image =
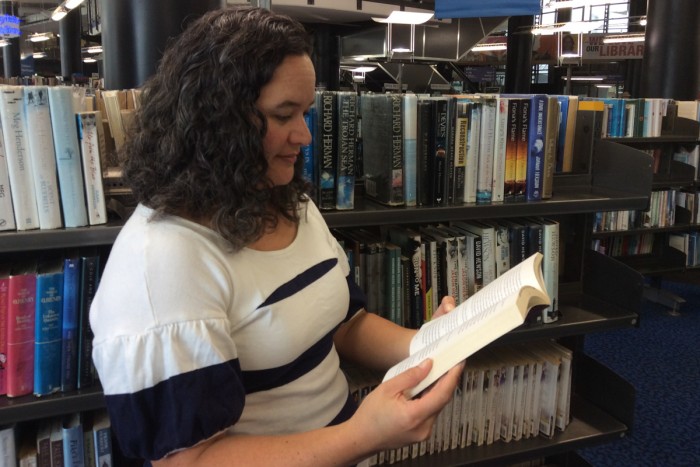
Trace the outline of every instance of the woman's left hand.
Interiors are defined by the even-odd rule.
[[[433,313],[432,318],[433,319],[437,318],[448,313],[453,310],[456,306],[455,299],[451,296],[444,296],[437,310]]]

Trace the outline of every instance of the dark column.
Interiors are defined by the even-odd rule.
[[[325,24],[313,24],[314,47],[313,60],[316,73],[316,81],[317,86],[322,87],[328,90],[339,90],[339,69],[340,65],[338,35],[332,30],[332,26]]]
[[[2,48],[3,50],[3,58],[4,76],[6,79],[21,76],[21,64],[20,37],[9,39],[10,44]],[[4,14],[18,16],[15,5],[10,1],[0,1],[0,11]]]
[[[507,54],[505,84],[505,93],[529,93],[532,77],[532,37],[530,30],[534,23],[534,16],[515,16],[509,18],[508,24]]]
[[[155,71],[169,38],[176,36],[184,29],[188,22],[208,11],[222,7],[221,0],[100,0],[100,7],[102,14],[102,44],[103,48],[105,89],[126,89],[140,87]]]
[[[75,8],[59,21],[59,32],[60,36],[59,40],[61,67],[61,74],[65,81],[71,81],[73,74],[82,74],[81,45],[81,25],[80,8]]]
[[[633,60],[627,60],[622,63],[622,70],[624,78],[624,91],[629,93],[630,97],[640,97],[641,87],[642,65],[643,60],[637,59]],[[640,17],[646,15],[647,11],[647,0],[631,0],[629,6],[630,10],[629,14],[635,24],[630,24],[629,32],[643,32],[646,28],[638,23]]]
[[[670,98],[680,100],[692,100],[700,97],[700,35],[697,28],[700,23],[700,3],[696,0],[648,0],[645,48],[642,69],[641,97],[652,98]]]

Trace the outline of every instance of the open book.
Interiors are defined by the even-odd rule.
[[[384,378],[385,381],[418,364],[426,358],[433,359],[433,366],[428,376],[408,393],[408,397],[414,397],[454,366],[498,338],[524,323],[530,310],[546,306],[551,303],[544,284],[541,265],[543,258],[542,253],[536,253],[515,266],[460,304],[449,313],[424,324],[412,340],[410,346],[410,356],[389,369]]]

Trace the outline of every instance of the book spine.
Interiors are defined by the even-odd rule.
[[[403,110],[403,131],[404,165],[403,177],[404,185],[404,202],[406,206],[416,206],[418,203],[418,173],[419,171],[417,153],[418,109],[417,104],[418,100],[415,94],[406,94],[402,96]]]
[[[336,136],[338,119],[337,114],[337,99],[334,91],[321,91],[320,95],[319,122],[319,140],[320,144],[319,171],[319,208],[327,210],[334,209],[336,205],[336,174],[337,140]]]
[[[8,296],[9,297],[7,339],[7,396],[14,397],[29,394],[33,391],[34,345],[36,276],[33,272],[11,276],[9,281]]]
[[[304,115],[305,122],[311,135],[311,140],[310,144],[302,146],[301,151],[303,159],[303,174],[305,179],[310,183],[315,184],[315,156],[314,152],[315,146],[315,141],[317,137],[315,129],[316,109],[317,108],[313,107]]]
[[[505,178],[504,193],[504,201],[513,201],[515,198],[515,186],[518,131],[518,119],[520,103],[520,99],[510,99],[508,107],[508,126],[506,152],[505,169],[504,180]]]
[[[558,293],[560,250],[559,223],[552,220],[544,222],[543,245],[544,256],[543,265],[543,275],[547,292],[550,297],[552,304],[543,309],[542,318],[543,323],[551,323],[557,321],[559,317],[559,308]]]
[[[553,189],[553,177],[555,172],[559,122],[558,123],[559,109],[559,105],[556,97],[550,95],[547,99],[547,111],[545,135],[545,143],[542,182],[542,199],[548,199],[552,197]]]
[[[445,191],[446,189],[445,183],[447,166],[446,160],[447,156],[447,132],[448,104],[447,100],[442,99],[438,99],[434,101],[435,108],[433,133],[434,131],[434,141],[432,150],[433,174],[432,182],[433,190],[433,204],[438,205],[446,203],[447,199]]]
[[[391,205],[400,205],[404,204],[404,172],[403,174],[404,160],[403,131],[403,109],[401,95],[390,95],[391,109],[391,172],[390,185],[391,189],[389,203]]]
[[[417,201],[418,205],[424,206],[430,204],[432,188],[430,173],[429,159],[431,134],[431,112],[432,110],[430,101],[418,98],[417,125],[417,170],[416,179]]]
[[[515,189],[514,196],[516,201],[525,201],[527,178],[527,169],[529,146],[530,107],[532,102],[528,99],[522,99],[519,111],[517,136],[518,134],[516,159],[515,180]]]
[[[84,450],[83,442],[84,443],[82,424],[78,423],[67,425],[62,426],[63,459],[65,467],[85,467]]]
[[[40,227],[32,164],[29,154],[26,127],[26,113],[24,107],[22,86],[4,86],[0,92],[0,116],[2,124],[6,161],[8,170],[17,230],[37,229]]]
[[[9,173],[5,153],[2,129],[0,125],[0,231],[10,230],[14,230],[16,227],[14,210],[10,186]]]
[[[83,180],[75,114],[73,109],[71,88],[66,86],[54,86],[49,88],[49,106],[53,131],[56,161],[58,174],[61,204],[63,212],[65,227],[71,227],[86,226],[88,223],[84,184]]]
[[[482,203],[487,203],[492,201],[492,186],[494,165],[495,147],[496,117],[496,103],[494,99],[487,99],[482,102],[480,138],[479,143],[478,175],[476,191],[476,201]]]
[[[2,359],[3,363],[0,367],[0,396],[7,394],[7,369],[4,362],[6,361],[7,349],[7,331],[9,323],[8,310],[9,304],[8,300],[9,294],[9,277],[0,277],[0,356]]]
[[[470,115],[467,144],[467,149],[466,170],[464,192],[464,201],[470,203],[476,202],[477,198],[477,189],[479,169],[479,156],[482,121],[482,102],[471,102],[469,111]]]
[[[94,381],[94,368],[92,362],[92,346],[93,334],[89,322],[89,310],[96,292],[99,281],[99,256],[84,256],[81,260],[81,281],[79,339],[78,340],[79,349],[78,356],[78,369],[77,388],[80,389],[91,386]]]
[[[354,208],[354,197],[356,166],[356,144],[357,122],[357,95],[353,92],[337,92],[338,115],[337,154],[337,174],[336,209],[345,210]]]
[[[544,168],[544,159],[548,103],[548,99],[547,95],[537,94],[532,96],[530,104],[530,111],[528,127],[529,131],[528,138],[528,143],[529,147],[526,165],[526,179],[525,196],[528,201],[542,200],[542,192]]]
[[[564,171],[563,166],[567,124],[569,100],[568,96],[556,96],[558,104],[558,132],[556,146],[556,159],[555,172],[560,173]]]
[[[60,389],[61,371],[62,323],[63,272],[37,274],[36,285],[35,326],[34,395],[39,396],[50,394]]]
[[[112,455],[111,432],[111,427],[102,425],[93,431],[94,439],[95,455],[98,466],[112,466]]]
[[[23,95],[27,121],[28,151],[32,164],[35,193],[37,200],[40,229],[53,229],[62,227],[62,223],[58,182],[56,171],[56,162],[49,106],[48,87],[44,86],[26,86]]]
[[[64,264],[64,278],[62,326],[61,378],[61,389],[64,393],[76,389],[77,379],[78,339],[80,283],[80,259],[76,257],[74,258],[66,258]]]
[[[467,157],[467,145],[470,117],[469,113],[470,109],[470,103],[463,100],[457,100],[456,104],[455,117],[453,146],[454,150],[453,188],[454,192],[453,199],[453,203],[460,204],[465,201],[465,192]]]
[[[508,134],[508,98],[497,98],[496,111],[496,124],[494,139],[494,154],[493,165],[492,188],[492,202],[500,202],[504,201],[505,175],[505,163]]]
[[[90,225],[106,224],[107,220],[106,205],[102,180],[102,173],[99,146],[99,142],[97,126],[97,117],[96,112],[79,112],[76,116],[76,122],[78,130],[84,181],[86,194],[88,219]]]

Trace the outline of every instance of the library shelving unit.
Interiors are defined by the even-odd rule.
[[[644,295],[647,299],[668,306],[674,314],[685,301],[682,297],[661,288],[661,278],[686,272],[686,253],[675,248],[669,244],[669,236],[676,233],[686,233],[692,230],[697,230],[699,226],[691,224],[691,212],[682,206],[670,206],[669,209],[674,209],[674,224],[658,227],[638,227],[623,231],[607,231],[594,233],[593,238],[652,235],[653,239],[651,251],[644,254],[620,256],[615,258],[647,276],[648,282]],[[685,190],[693,192],[697,190],[696,167],[674,159],[673,155],[681,149],[689,151],[700,144],[700,122],[675,116],[668,116],[663,119],[661,135],[656,137],[612,138],[611,141],[638,149],[656,151],[658,159],[657,168],[653,173],[652,191],[671,190]]]
[[[410,225],[458,220],[511,218],[527,216],[547,216],[560,222],[560,243],[562,264],[560,268],[560,319],[551,324],[526,324],[502,337],[492,345],[543,339],[556,339],[574,351],[572,387],[572,420],[566,430],[559,432],[551,440],[540,437],[508,443],[496,442],[491,445],[454,450],[398,463],[403,466],[442,466],[503,464],[541,458],[556,462],[575,457],[578,449],[618,439],[631,430],[635,395],[635,389],[620,377],[584,354],[583,343],[586,333],[637,326],[643,290],[643,276],[617,260],[589,250],[593,214],[600,210],[645,209],[648,204],[652,178],[651,157],[627,146],[605,141],[596,141],[590,159],[590,169],[585,173],[555,175],[552,198],[537,202],[478,204],[431,207],[386,207],[360,200],[353,211],[332,211],[323,213],[330,227],[379,226],[390,223]],[[121,223],[99,227],[6,233],[0,235],[0,257],[48,249],[57,250],[99,245],[109,248],[121,227]],[[0,419],[5,423],[30,423],[41,418],[95,409],[105,404],[98,384],[92,389],[38,398],[28,396],[12,399],[0,396]]]

